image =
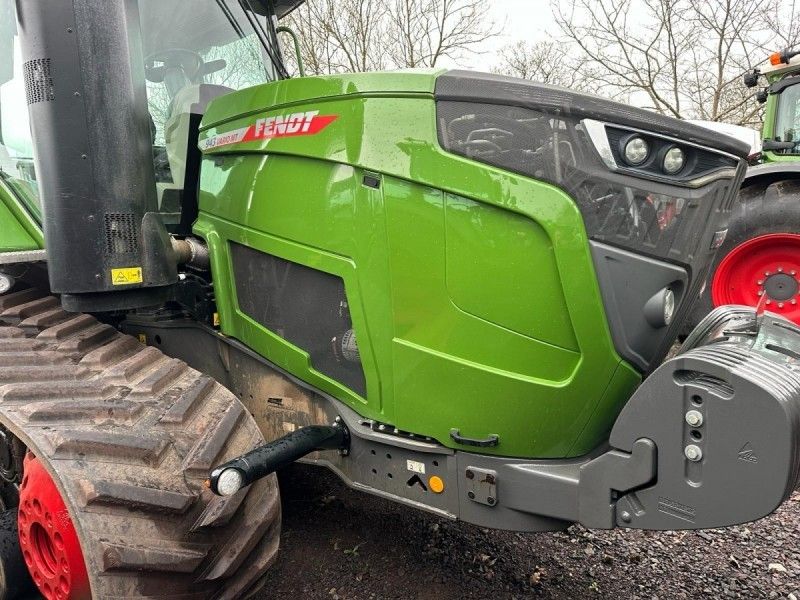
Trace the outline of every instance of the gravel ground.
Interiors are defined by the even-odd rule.
[[[336,600],[384,599],[541,598],[622,598],[629,599],[734,598],[800,598],[800,495],[796,495],[771,517],[745,526],[695,532],[592,532],[576,526],[558,534],[523,534],[488,530],[443,519],[349,490],[326,470],[297,464],[281,474],[284,516],[281,552],[258,599],[281,597]]]

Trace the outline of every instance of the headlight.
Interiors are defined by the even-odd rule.
[[[682,149],[677,146],[674,146],[665,153],[662,165],[663,170],[666,174],[673,175],[679,172],[684,167],[685,161],[685,155]]]
[[[240,471],[235,468],[227,468],[219,476],[217,482],[217,490],[220,495],[225,496],[231,496],[240,490],[243,484],[243,477]]]
[[[674,315],[675,305],[675,295],[671,289],[667,289],[664,294],[663,305],[663,312],[664,322],[668,327],[671,323]]]
[[[664,288],[655,294],[644,306],[644,315],[649,324],[654,328],[658,329],[669,326],[673,320],[676,304],[674,292],[669,288]]]
[[[647,159],[649,152],[649,145],[643,138],[636,136],[638,137],[633,137],[626,142],[624,149],[625,160],[631,165],[640,165]]]

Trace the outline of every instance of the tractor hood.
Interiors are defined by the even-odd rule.
[[[283,80],[235,92],[220,102],[213,102],[202,120],[202,129],[218,126],[228,121],[250,114],[271,110],[301,102],[358,95],[405,94],[432,94],[437,101],[483,102],[493,104],[545,109],[561,116],[624,123],[628,126],[656,132],[701,146],[707,146],[745,159],[748,155],[751,147],[734,137],[710,131],[703,127],[661,115],[651,111],[628,106],[596,96],[558,87],[500,75],[458,70],[446,71],[440,69],[348,74]]]
[[[251,114],[270,111],[300,103],[348,96],[398,94],[433,94],[436,77],[446,71],[440,70],[407,70],[398,72],[385,72],[361,73],[286,79],[238,91],[225,96],[219,100],[211,103],[202,120],[201,130],[219,126],[229,121]]]
[[[500,75],[462,71],[450,71],[437,78],[435,91],[437,102],[443,100],[485,103],[514,106],[543,110],[561,116],[582,119],[593,119],[614,123],[623,123],[627,126],[658,133],[702,146],[706,146],[729,153],[741,158],[746,158],[750,151],[750,146],[731,136],[710,131],[706,128],[659,114],[648,110],[632,107],[597,96],[555,86]]]

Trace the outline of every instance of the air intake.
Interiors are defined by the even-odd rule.
[[[135,0],[73,0],[64,3],[47,0],[28,0],[18,3],[19,28],[37,172],[44,211],[44,232],[51,289],[61,295],[63,307],[76,311],[107,311],[159,304],[168,296],[169,286],[178,279],[167,235],[158,215],[138,9]]]

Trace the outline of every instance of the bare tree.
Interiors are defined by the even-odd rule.
[[[308,74],[372,71],[390,68],[433,67],[444,57],[456,60],[471,52],[478,52],[485,41],[499,33],[497,26],[489,17],[489,6],[484,0],[309,0],[287,18],[290,24],[301,36],[301,54]],[[284,53],[293,64],[293,52],[288,47]]]
[[[752,65],[752,57],[759,54],[768,24],[763,14],[774,0],[705,0],[701,2],[690,0],[576,0],[572,1],[554,0],[554,14],[563,35],[585,61],[586,73],[593,87],[606,94],[627,97],[661,113],[683,118],[695,118],[749,124],[758,119],[760,107],[751,97],[753,93],[741,84],[741,74]]]
[[[388,50],[394,65],[400,67],[434,67],[441,58],[459,59],[465,52],[477,53],[482,44],[499,33],[489,14],[489,4],[484,0],[395,0],[394,4],[389,4]]]
[[[521,40],[502,47],[498,53],[499,63],[492,68],[492,72],[535,81],[546,84],[555,85],[574,89],[587,90],[588,84],[584,70],[580,64],[571,57],[567,48],[553,39],[549,39],[533,43]]]

